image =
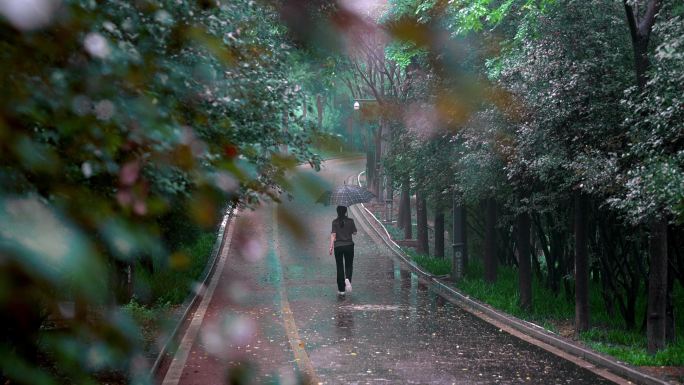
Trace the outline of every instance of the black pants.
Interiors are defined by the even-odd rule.
[[[352,280],[353,263],[354,253],[354,245],[349,245],[347,246],[339,246],[334,248],[334,252],[335,256],[337,271],[337,281],[338,289],[341,293],[345,291],[345,278]]]

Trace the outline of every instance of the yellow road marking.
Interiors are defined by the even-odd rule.
[[[311,361],[304,347],[305,345],[301,339],[287,298],[287,292],[284,283],[284,278],[281,266],[277,269],[279,276],[279,288],[280,304],[284,327],[298,367],[301,372],[305,374],[305,383],[315,385],[321,383],[314,369]],[[274,251],[276,254],[276,260],[280,266],[280,253],[279,232],[277,210],[277,203],[274,203],[273,210]]]

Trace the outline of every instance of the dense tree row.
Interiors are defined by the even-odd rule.
[[[394,127],[392,146],[383,162],[398,188],[415,192],[419,211],[424,198],[435,213],[435,226],[442,234],[441,213],[452,204],[468,207],[469,232],[483,244],[474,252],[482,256],[486,281],[496,281],[498,263],[519,266],[521,307],[532,307],[531,275],[536,273],[551,290],[575,297],[577,333],[590,328],[588,288],[590,279],[599,283],[608,313],[620,313],[628,328],[647,326],[650,353],[663,348],[674,336],[674,320],[671,295],[674,282],[682,283],[684,264],[681,253],[682,223],[684,216],[684,165],[683,74],[684,9],[674,1],[464,1],[446,2],[391,0],[384,24],[401,42],[400,49],[386,50],[389,57],[404,65],[403,70],[425,73],[410,102],[421,107],[412,111],[424,119],[404,119]],[[638,309],[637,298],[647,291],[648,309]],[[419,245],[423,225],[418,219]],[[444,243],[440,243],[435,254],[441,255]]]

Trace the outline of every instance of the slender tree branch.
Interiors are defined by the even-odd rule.
[[[650,35],[651,29],[655,22],[655,17],[662,5],[662,0],[650,0],[647,5],[646,11],[643,17],[638,26],[638,32],[640,36],[646,36]]]
[[[632,7],[629,5],[627,0],[623,0],[624,7],[629,28],[632,41],[636,41],[638,38],[638,32],[636,18]]]

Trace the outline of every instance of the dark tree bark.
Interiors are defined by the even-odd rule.
[[[427,220],[427,215],[426,202],[424,197],[422,193],[418,192],[416,194],[416,203],[417,225],[417,239],[418,245],[417,250],[419,254],[429,255],[428,233]]]
[[[375,152],[371,143],[368,148],[366,165],[367,169],[367,188],[377,196],[377,191],[375,191],[375,181],[376,177],[375,162]]]
[[[676,338],[675,322],[676,318],[676,310],[673,305],[672,298],[672,291],[675,281],[679,281],[680,284],[684,285],[684,279],[683,275],[684,261],[682,253],[684,249],[684,228],[680,225],[670,225],[668,228],[668,290],[668,304],[667,312],[668,324],[666,338],[668,342],[674,342]]]
[[[636,234],[640,231],[636,228],[620,225],[618,219],[609,213],[597,211],[597,224],[598,236],[595,237],[594,250],[601,255],[600,261],[601,265],[601,283],[603,287],[603,295],[607,305],[616,304],[629,330],[636,329],[636,306],[638,297],[641,292],[641,284],[647,277],[642,255],[643,246],[639,236],[630,241],[624,237],[624,233],[631,232]]]
[[[530,219],[527,212],[523,212],[517,215],[516,228],[517,239],[516,243],[518,252],[519,278],[520,304],[521,309],[531,310],[532,304],[532,283],[531,264],[530,241]]]
[[[413,228],[412,219],[411,202],[411,198],[410,191],[408,187],[408,183],[407,182],[406,193],[405,198],[401,198],[406,200],[402,203],[405,208],[405,216],[404,239],[412,239],[413,237],[413,231],[412,233]]]
[[[404,228],[404,222],[405,210],[402,203],[403,199],[404,199],[403,186],[401,187],[400,193],[398,209],[398,213],[396,227],[399,229],[403,230]]]
[[[316,99],[317,110],[318,120],[317,124],[319,130],[322,130],[324,107],[323,98],[321,94],[317,94]]]
[[[438,258],[444,258],[445,254],[444,239],[445,222],[445,218],[444,214],[441,209],[437,209],[435,215],[435,227],[434,256]]]
[[[539,261],[538,255],[541,250],[539,246],[538,247],[538,242],[536,232],[534,226],[530,225],[530,235],[532,251],[532,256],[531,254],[532,262],[532,267],[534,274],[538,279],[540,281],[542,281],[543,277],[541,270],[541,265]]]
[[[647,321],[647,330],[648,352],[654,354],[665,347],[666,337],[666,309],[668,260],[667,259],[667,220],[660,218],[652,221],[650,225],[651,234],[649,238],[650,260],[648,298]]]
[[[575,241],[575,334],[589,330],[589,270],[587,244],[587,197],[577,190],[574,195],[575,205],[574,215]]]
[[[353,117],[349,115],[347,124],[348,124],[347,130],[348,132],[348,141],[349,149],[353,151],[354,146],[353,135]]]
[[[676,322],[674,305],[673,300],[674,275],[671,262],[668,265],[667,281],[666,304],[666,342],[669,343],[675,342],[675,322]],[[669,256],[668,254],[668,258],[671,259]]]
[[[383,123],[381,122],[378,126],[376,134],[374,140],[374,152],[375,150],[374,158],[375,162],[373,166],[375,170],[374,175],[374,183],[373,192],[375,193],[378,200],[382,201],[384,197],[382,195],[381,186],[381,182],[380,180],[382,176],[380,170],[382,159],[382,132]]]
[[[410,194],[410,191],[408,178],[405,178],[402,182],[401,192],[399,205],[399,209],[398,228],[406,230],[406,226],[410,226],[411,222]],[[405,239],[410,239],[410,237],[408,238]]]
[[[464,270],[468,265],[469,261],[468,244],[468,238],[467,236],[468,232],[467,230],[469,226],[467,211],[464,205],[462,209],[461,222],[462,225],[461,230],[461,237],[463,245],[462,252],[462,257],[463,259],[462,266]]]
[[[651,263],[649,275],[649,288],[647,324],[648,352],[653,354],[665,346],[666,321],[665,317],[667,290],[667,222],[661,218],[653,218],[651,224],[650,251]],[[649,66],[648,49],[651,31],[655,22],[655,18],[662,5],[662,0],[648,0],[642,9],[646,10],[642,15],[629,4],[627,0],[623,0],[624,7],[634,53],[634,66],[637,86],[643,90],[647,82],[647,73]]]
[[[643,8],[645,10],[643,15],[639,15],[630,4],[629,5],[627,0],[623,0],[627,22],[629,28],[634,54],[635,72],[637,84],[641,90],[645,86],[647,79],[647,71],[649,66],[648,49],[651,31],[655,22],[655,18],[662,5],[662,0],[648,0]]]
[[[486,215],[485,224],[484,260],[484,277],[486,282],[493,283],[497,281],[497,269],[498,261],[497,256],[496,223],[497,219],[496,206],[496,201],[492,198],[486,199],[485,217]]]
[[[546,232],[544,231],[544,227],[542,223],[542,218],[538,215],[533,215],[537,236],[546,261],[546,286],[555,294],[559,292],[558,280],[556,279],[555,256],[551,249]]]
[[[467,243],[466,239],[467,229],[467,224],[466,209],[457,193],[455,193],[452,202],[452,232],[451,236],[452,240],[453,255],[452,264],[452,278],[456,280],[460,279],[464,275],[467,264]]]

